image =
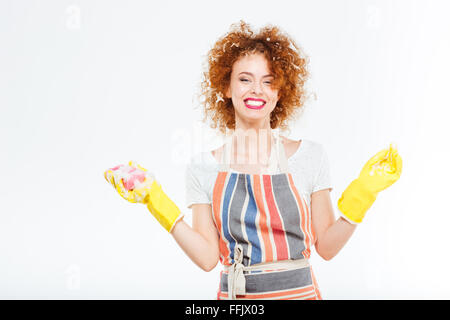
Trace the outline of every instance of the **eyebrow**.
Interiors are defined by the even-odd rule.
[[[247,74],[253,76],[254,76],[252,73],[248,72],[242,72],[238,75],[245,74]],[[274,75],[272,74],[266,74],[268,75],[264,75],[263,78],[266,77],[274,77]]]

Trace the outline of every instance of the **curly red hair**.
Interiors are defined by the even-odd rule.
[[[203,107],[204,115],[203,122],[209,117],[212,122],[210,126],[214,129],[219,129],[224,135],[227,129],[235,129],[235,114],[231,99],[224,96],[229,85],[233,64],[240,58],[249,54],[260,53],[264,55],[275,78],[272,84],[272,89],[278,89],[280,97],[275,108],[270,115],[270,125],[272,129],[279,128],[283,130],[287,128],[287,122],[292,119],[303,110],[306,98],[305,82],[309,77],[308,65],[309,60],[292,38],[275,26],[267,25],[260,29],[259,33],[254,33],[248,24],[241,20],[240,22],[232,24],[228,33],[221,37],[207,53],[207,65],[203,72],[203,77],[199,96],[203,98],[200,102]]]

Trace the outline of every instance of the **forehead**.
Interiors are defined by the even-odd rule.
[[[233,73],[248,72],[252,73],[256,75],[270,73],[270,66],[267,60],[263,54],[251,54],[242,57],[237,60],[233,65]]]

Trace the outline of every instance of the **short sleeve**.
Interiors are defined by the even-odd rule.
[[[321,150],[320,163],[313,185],[313,191],[311,192],[314,192],[325,189],[330,189],[330,191],[333,189],[331,183],[330,172],[328,156],[322,146]]]
[[[192,204],[200,203],[209,204],[210,202],[209,198],[201,183],[200,184],[201,179],[200,175],[199,177],[200,172],[196,170],[192,163],[191,163],[186,166],[185,175],[185,184],[186,206],[190,209]]]

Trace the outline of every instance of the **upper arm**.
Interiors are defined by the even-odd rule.
[[[192,228],[200,234],[212,245],[218,250],[219,240],[219,235],[215,224],[212,217],[212,208],[211,204],[194,204],[191,206],[193,215],[192,218]]]
[[[324,189],[312,193],[311,198],[311,212],[313,229],[315,234],[315,243],[320,241],[321,237],[324,233],[335,221],[335,217],[331,200],[330,193],[330,189]]]

